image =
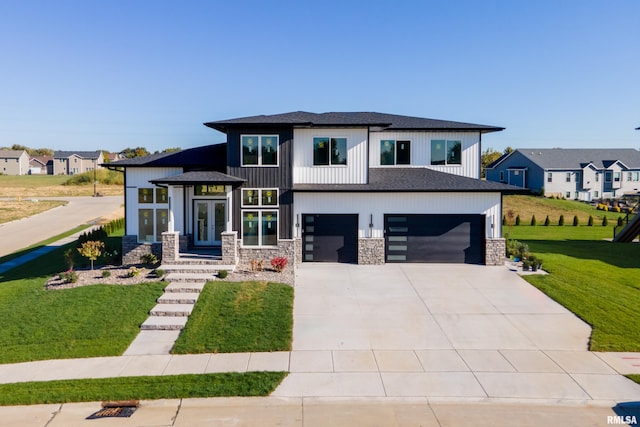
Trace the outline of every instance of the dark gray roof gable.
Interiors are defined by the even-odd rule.
[[[226,143],[218,144],[181,150],[175,152],[154,154],[147,156],[130,158],[102,164],[102,166],[109,167],[182,167],[188,170],[193,170],[198,169],[203,170],[226,171]]]
[[[369,173],[369,184],[294,184],[294,191],[320,191],[331,192],[335,191],[358,192],[368,191],[389,192],[499,192],[504,193],[523,192],[522,188],[491,181],[480,180],[451,174],[427,168],[397,168],[370,168]]]
[[[566,149],[562,148],[542,149],[531,149],[519,148],[512,153],[517,152],[524,156],[532,162],[543,169],[582,169],[584,164],[592,163],[598,169],[608,168],[612,164],[619,161],[629,168],[637,169],[640,168],[640,151],[633,149]]]
[[[389,114],[373,112],[329,112],[320,114],[301,111],[271,115],[262,115],[203,123],[209,127],[224,133],[231,127],[250,126],[298,126],[302,127],[367,126],[380,127],[384,129],[395,130],[468,131],[477,131],[484,133],[504,130],[500,127],[450,121]]]
[[[73,155],[76,155],[82,158],[97,160],[101,153],[100,149],[95,151],[55,151],[53,157],[56,158],[67,158]]]

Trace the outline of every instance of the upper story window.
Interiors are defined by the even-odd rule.
[[[347,165],[347,138],[321,137],[313,137],[313,162],[314,166],[329,165]]]
[[[381,140],[380,151],[380,165],[409,165],[411,160],[410,151],[410,141],[404,140]]]
[[[595,173],[595,182],[599,182],[599,178],[600,174],[599,173]]]
[[[458,140],[431,140],[431,165],[461,165],[461,153],[462,143]]]
[[[551,183],[553,178],[553,174],[550,172],[548,172],[547,175],[547,182],[550,183]]]
[[[566,182],[571,182],[571,173],[566,173]]]
[[[278,166],[278,135],[241,135],[242,155],[241,162],[242,166]]]
[[[615,172],[614,175],[614,182],[620,182],[621,178],[621,173],[619,172]]]
[[[609,184],[612,180],[612,172],[610,171],[606,171],[605,174],[605,182],[609,182]]]
[[[499,176],[500,182],[504,182],[505,181],[504,176],[504,171],[500,171]]]

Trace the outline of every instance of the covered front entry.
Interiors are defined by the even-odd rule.
[[[194,246],[216,246],[221,244],[221,235],[225,230],[225,221],[226,202],[223,200],[202,200],[198,199],[193,201],[194,204],[193,213]]]
[[[484,260],[485,217],[481,215],[461,214],[454,215],[440,214],[424,214],[402,215],[385,215],[385,254],[386,262],[417,262],[482,264]]]
[[[357,263],[358,257],[358,214],[303,214],[303,221],[302,242],[303,248],[303,261],[314,262],[332,262]]]

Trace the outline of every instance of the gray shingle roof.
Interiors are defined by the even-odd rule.
[[[24,152],[25,154],[25,150],[0,150],[0,158],[19,158]]]
[[[55,151],[53,157],[56,158],[67,158],[73,155],[76,155],[82,158],[92,159],[97,160],[102,152],[100,150],[92,151],[65,151],[59,150],[61,151]]]
[[[226,170],[226,143],[193,148],[174,152],[153,154],[148,156],[125,159],[103,164],[102,166],[111,167],[182,167],[186,169],[190,169],[213,170],[222,172]]]
[[[281,114],[252,116],[204,123],[207,126],[225,133],[229,127],[246,126],[274,126],[278,125],[299,126],[374,126],[392,130],[418,130],[449,131],[453,130],[464,131],[478,131],[484,133],[504,130],[500,127],[450,121],[389,114],[373,112],[329,112],[320,114],[301,111]]]
[[[370,168],[369,173],[369,184],[294,184],[294,191],[345,191],[416,192],[501,192],[505,193],[514,192],[522,192],[522,188],[495,182],[464,177],[426,168],[397,168]]]
[[[515,151],[520,153],[534,163],[544,169],[581,169],[587,164],[592,163],[599,169],[608,167],[616,161],[620,161],[629,168],[640,168],[640,151],[633,149],[565,149],[561,148],[545,149],[528,149],[520,148]]]
[[[155,184],[171,184],[182,185],[205,184],[217,184],[240,185],[247,180],[214,171],[191,171],[182,174],[149,181]]]

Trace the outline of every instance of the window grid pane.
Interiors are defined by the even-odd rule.
[[[397,165],[409,165],[411,162],[410,149],[410,145],[411,145],[410,141],[397,141],[396,146],[397,153],[396,160]]]
[[[431,140],[431,165],[445,165],[446,148],[446,144],[445,140]]]
[[[347,149],[346,138],[331,138],[331,164],[336,165],[347,165]]]
[[[259,225],[259,212],[255,211],[244,211],[242,216],[243,220],[243,245],[248,246],[257,246],[259,243],[258,239]]]
[[[391,140],[381,140],[380,149],[380,165],[395,165],[395,141]]]
[[[258,136],[242,136],[242,165],[258,165]]]
[[[277,216],[278,215],[277,211],[261,211],[262,222],[261,220],[262,226],[261,234],[262,240],[262,245],[269,246],[277,246],[278,225]]]
[[[275,136],[265,136],[261,138],[261,147],[262,161],[262,165],[277,165],[277,152],[278,148],[277,139]]]
[[[313,142],[314,144],[314,158],[313,165],[329,165],[329,138],[314,138]]]

